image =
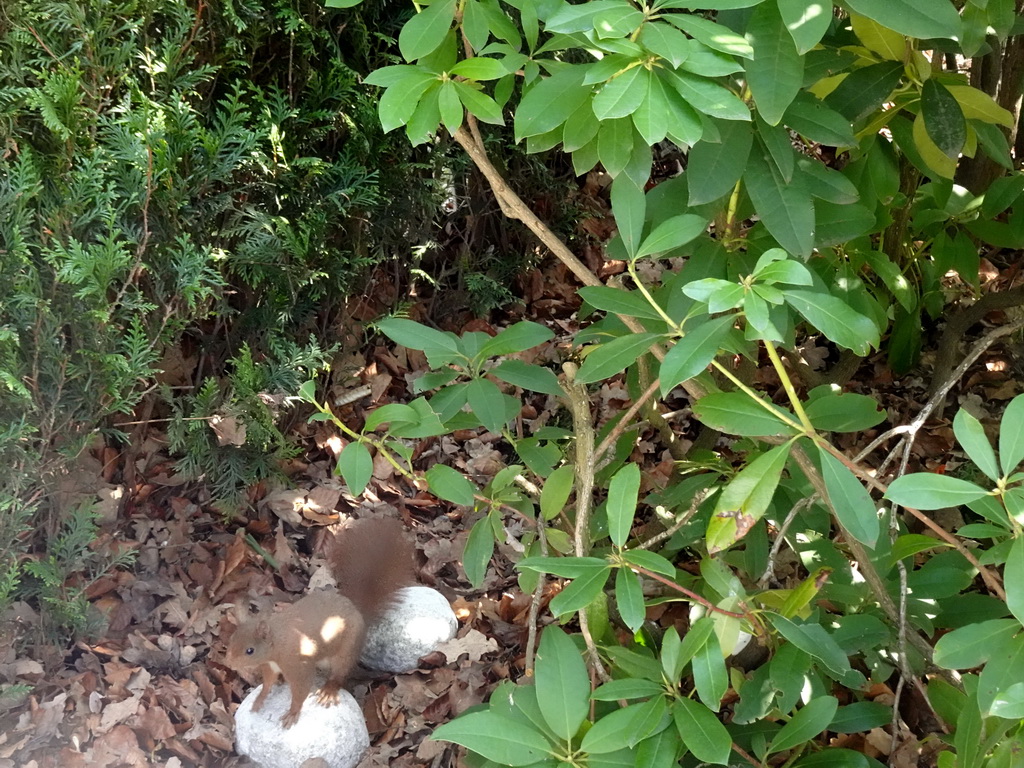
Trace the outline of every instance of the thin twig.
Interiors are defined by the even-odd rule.
[[[697,512],[700,505],[711,495],[719,489],[713,487],[699,491],[692,500],[690,506],[687,511],[680,516],[669,528],[651,537],[636,548],[644,550],[648,549],[656,544],[669,538],[673,535],[691,520]]]
[[[816,493],[809,497],[799,500],[793,507],[787,515],[777,533],[775,541],[770,551],[767,564],[765,570],[758,581],[759,589],[765,589],[775,570],[775,561],[785,541],[785,533],[797,515],[817,500],[820,496]]]
[[[623,416],[597,447],[594,454],[595,461],[599,462],[604,454],[624,432],[629,421],[642,408],[644,403],[655,393],[661,384],[656,378],[646,390],[630,407]]]

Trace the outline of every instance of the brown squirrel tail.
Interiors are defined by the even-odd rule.
[[[379,616],[392,604],[396,592],[404,587],[415,584],[415,547],[405,533],[403,523],[393,519],[366,518],[355,522],[339,534],[330,556],[332,567],[340,592],[353,602],[368,623]]]

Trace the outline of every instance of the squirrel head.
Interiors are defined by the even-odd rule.
[[[268,652],[271,648],[271,629],[268,621],[260,618],[252,618],[240,624],[235,631],[228,645],[225,659],[228,666],[237,669],[261,664],[266,660]]]

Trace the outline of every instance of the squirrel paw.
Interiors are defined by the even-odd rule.
[[[295,712],[290,711],[283,716],[281,720],[282,729],[290,729],[298,720],[301,710]]]
[[[324,706],[331,706],[337,704],[339,700],[339,692],[342,686],[342,682],[328,680],[319,690],[317,696],[318,703]]]

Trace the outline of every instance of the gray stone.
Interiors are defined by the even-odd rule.
[[[274,686],[259,712],[252,712],[252,704],[263,687],[259,685],[247,695],[235,713],[236,751],[264,768],[295,768],[305,761],[320,758],[326,768],[354,768],[370,745],[369,735],[361,709],[347,689],[339,691],[339,701],[330,707],[317,703],[315,695],[307,698],[296,723],[289,729],[281,727],[281,719],[290,706],[291,696],[288,685],[279,684]]]
[[[433,651],[438,645],[453,638],[459,624],[446,598],[434,589],[420,585],[405,588],[399,591],[396,601],[379,620],[369,627],[361,661],[363,665],[371,669],[395,673],[405,673],[417,668],[419,659]]]

